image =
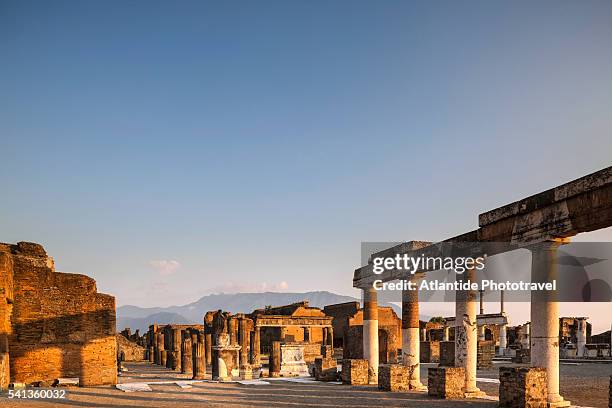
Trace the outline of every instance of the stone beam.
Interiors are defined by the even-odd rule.
[[[497,242],[524,243],[540,242],[551,239],[570,237],[579,233],[587,232],[612,226],[612,166],[554,188],[484,213],[479,215],[479,241]]]

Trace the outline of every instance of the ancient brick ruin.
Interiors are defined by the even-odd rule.
[[[15,245],[0,243],[0,359],[0,388],[5,388],[11,383],[21,383],[52,382],[59,377],[78,377],[81,385],[115,384],[117,379],[117,356],[115,322],[115,297],[96,292],[96,281],[84,275],[55,272],[53,258],[48,257],[43,247],[35,243],[21,242]]]

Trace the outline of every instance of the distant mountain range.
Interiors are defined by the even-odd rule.
[[[117,330],[120,331],[129,326],[133,332],[139,328],[142,334],[152,323],[163,324],[173,323],[184,324],[197,323],[201,325],[205,312],[221,309],[233,313],[249,313],[258,308],[263,308],[268,305],[279,306],[307,300],[310,306],[322,308],[327,305],[360,300],[349,296],[340,295],[325,291],[314,291],[316,292],[294,293],[264,292],[260,293],[214,294],[205,296],[194,302],[183,306],[159,307],[145,308],[129,305],[122,306],[117,309]]]

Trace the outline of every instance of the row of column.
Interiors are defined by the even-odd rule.
[[[172,329],[169,331],[163,332],[149,332],[148,347],[148,359],[155,364],[164,366],[170,369],[184,373],[192,374],[194,379],[203,379],[206,371],[206,365],[211,363],[212,356],[210,352],[211,340],[211,336],[202,332],[197,332],[193,330]],[[166,344],[166,335],[169,335],[169,350],[165,350]]]
[[[559,407],[569,406],[569,402],[564,400],[559,393],[559,311],[555,291],[531,291],[531,331],[530,342],[532,366],[546,368],[547,375],[548,406]],[[478,327],[477,323],[478,301],[478,292],[473,290],[456,292],[455,340],[455,366],[464,368],[465,372],[464,392],[466,397],[475,397],[483,395],[476,384]],[[419,338],[418,291],[405,290],[402,299],[402,360],[404,365],[410,367],[410,387],[421,388],[419,373]],[[370,287],[363,290],[364,306],[363,341],[363,356],[369,363],[369,383],[378,383],[379,352],[378,341],[378,315],[377,294],[374,288]],[[556,277],[557,273],[555,260],[557,247],[568,241],[561,240],[544,243],[532,251],[532,282],[552,282]],[[458,280],[476,281],[475,270],[468,270],[462,275],[456,275]],[[504,325],[500,331],[500,348],[506,349],[506,329]]]

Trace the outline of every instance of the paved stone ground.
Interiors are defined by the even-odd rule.
[[[69,400],[26,401],[8,400],[4,395],[0,400],[0,406],[7,407],[182,407],[295,407],[387,407],[416,407],[420,408],[435,407],[496,407],[498,402],[486,400],[462,400],[448,401],[429,398],[426,394],[409,392],[399,393],[382,392],[371,386],[350,386],[312,382],[298,383],[282,381],[270,381],[269,385],[245,385],[234,383],[223,383],[205,382],[193,384],[191,388],[182,388],[175,384],[151,385],[153,392],[124,392],[111,387],[68,388]],[[612,365],[583,364],[579,366],[561,366],[562,382],[562,392],[575,404],[584,406],[607,407],[607,384],[605,380],[611,373]],[[126,363],[129,371],[120,379],[120,383],[149,382],[179,380],[187,380],[185,376],[178,375],[166,369],[146,363]],[[478,382],[479,387],[490,395],[497,395],[497,383]],[[478,378],[497,378],[497,368],[486,371],[479,371]],[[427,367],[433,365],[423,365],[422,375],[425,380]]]

